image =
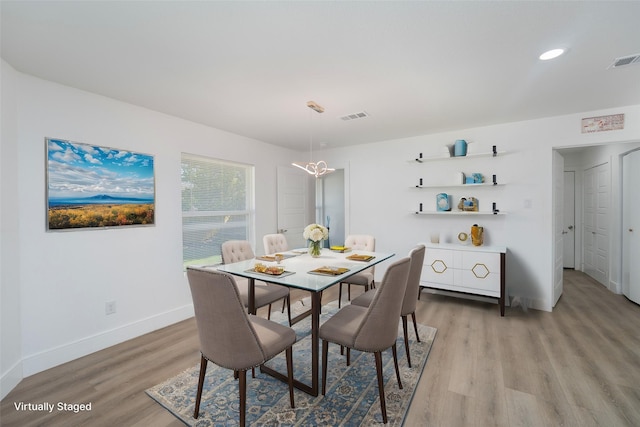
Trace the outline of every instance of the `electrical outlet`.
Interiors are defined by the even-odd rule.
[[[105,314],[108,315],[116,313],[116,302],[114,301],[110,301],[105,303]]]

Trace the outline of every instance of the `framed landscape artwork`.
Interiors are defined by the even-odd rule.
[[[149,226],[155,224],[155,192],[154,159],[151,155],[51,138],[45,138],[47,164],[46,173],[47,231],[61,230],[134,226]]]

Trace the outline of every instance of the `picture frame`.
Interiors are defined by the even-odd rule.
[[[125,150],[47,137],[45,141],[46,153],[46,230],[51,231],[130,227],[135,226],[155,226],[155,184],[154,159],[152,155]]]

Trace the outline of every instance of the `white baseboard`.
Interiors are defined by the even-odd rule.
[[[120,343],[170,325],[194,316],[193,305],[189,304],[169,311],[106,331],[35,354],[29,355],[22,359],[22,375],[26,377],[59,365]]]
[[[4,399],[9,392],[15,388],[23,378],[23,370],[22,361],[19,361],[0,377],[0,400]]]
[[[621,283],[620,283],[616,281],[611,281],[610,279],[609,284],[609,286],[608,287],[610,291],[616,294],[623,294],[622,287]]]

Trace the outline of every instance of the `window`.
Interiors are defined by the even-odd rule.
[[[183,260],[184,265],[195,264],[215,264],[221,262],[221,244],[228,240],[250,240],[254,227],[253,166],[222,161],[183,153],[181,164],[182,202]]]

